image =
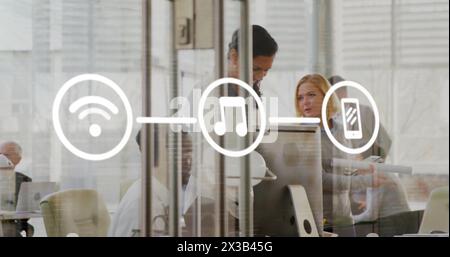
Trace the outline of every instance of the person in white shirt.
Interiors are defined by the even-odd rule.
[[[278,44],[264,27],[257,25],[252,25],[253,39],[253,81],[252,86],[258,95],[262,96],[261,87],[261,82],[271,68],[278,49]],[[191,163],[192,153],[183,151],[183,173],[182,178],[183,182],[182,207],[182,212],[186,218],[186,226],[190,226],[188,217],[191,213],[190,207],[194,200],[198,198],[198,191],[207,192],[206,194],[202,194],[202,215],[207,218],[202,220],[202,224],[208,224],[209,210],[213,211],[214,200],[210,195],[208,190],[218,185],[212,183],[206,184],[205,180],[197,181],[198,178],[190,175]],[[140,199],[140,180],[133,184],[123,198],[115,215],[109,233],[110,236],[130,236],[138,234],[131,231],[137,231],[139,221],[138,214]],[[163,220],[158,218],[164,216],[167,210],[163,203],[167,201],[167,189],[156,179],[153,180],[157,200],[152,203],[155,225],[159,229],[163,229],[165,225],[157,223]],[[239,30],[236,30],[233,34],[228,53],[227,77],[239,78]],[[202,163],[197,164],[195,169],[200,172],[208,172],[208,167],[215,167],[212,159],[204,158]],[[205,145],[196,145],[197,149],[196,153],[205,157],[209,148],[204,140]],[[228,89],[228,96],[239,96],[239,88],[232,85]],[[188,97],[192,107],[194,106],[194,102],[192,91]],[[209,83],[202,83],[198,88],[203,89]],[[201,184],[201,189],[196,188],[198,184]],[[201,235],[208,235],[207,231]],[[204,173],[202,177],[208,177]],[[191,114],[196,112],[191,110]]]
[[[141,197],[142,193],[141,188],[142,179],[138,179],[132,184],[123,197],[114,215],[108,232],[108,236],[113,237],[124,237],[139,236],[140,232],[139,225],[140,221],[139,216],[141,204]],[[152,203],[152,212],[153,217],[152,226],[155,235],[167,235],[168,229],[168,218],[169,192],[166,186],[161,183],[156,176],[152,178],[152,190],[153,194]],[[185,194],[185,189],[189,180],[191,168],[192,154],[192,143],[189,134],[182,132],[182,177],[183,197]],[[140,149],[140,131],[136,138],[136,140]]]

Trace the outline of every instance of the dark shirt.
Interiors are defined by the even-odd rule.
[[[21,237],[20,231],[25,231],[27,234],[27,236],[31,236],[33,232],[32,231],[34,230],[32,226],[27,223],[28,219],[23,219],[19,220],[3,220],[1,224],[3,227],[3,232],[4,236],[13,237]],[[17,206],[18,196],[18,195],[20,191],[21,184],[24,182],[31,182],[32,180],[31,178],[19,172],[15,172],[15,203]]]

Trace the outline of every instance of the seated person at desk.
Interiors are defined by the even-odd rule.
[[[325,133],[323,126],[323,121],[321,121],[322,163],[323,203],[324,227],[329,229],[341,236],[355,236],[349,194],[350,190],[359,190],[371,187],[377,188],[386,182],[386,175],[374,171],[373,166],[370,174],[353,176],[346,175],[346,170],[332,166],[332,159],[336,158],[351,159],[352,157],[336,148]],[[321,118],[321,112],[324,97],[330,86],[327,80],[320,74],[305,75],[298,83],[295,93],[295,106],[298,117],[310,117]],[[351,147],[351,142],[345,139],[340,113],[337,105],[338,100],[334,94],[327,105],[327,122],[333,136],[342,144]]]
[[[398,213],[411,211],[410,210],[407,200],[406,192],[399,179],[395,174],[390,173],[386,173],[387,179],[389,179],[391,186],[387,187],[383,186],[379,188],[368,188],[362,191],[350,192],[352,201],[352,210],[355,215],[353,216],[355,223],[367,221],[371,221]],[[382,162],[386,159],[392,144],[392,141],[384,126],[380,123],[378,135],[373,145],[366,151],[360,154],[361,160],[373,156],[377,156],[381,157],[378,162]],[[370,107],[362,104],[360,105],[362,134],[364,138],[351,141],[354,147],[361,147],[369,140],[373,133],[374,123],[374,116]],[[336,90],[336,94],[339,100],[348,97],[347,87],[341,87]],[[337,75],[329,78],[328,81],[333,85],[346,79]]]
[[[141,185],[142,181],[139,179],[132,184],[122,199],[114,216],[107,236],[118,237],[140,236],[139,217],[141,205]],[[163,235],[167,235],[168,231],[168,216],[169,192],[166,186],[164,185],[154,176],[152,180],[152,208],[153,212],[152,227],[153,231],[160,233]],[[192,144],[189,134],[182,132],[182,179],[183,196],[190,176],[192,153]],[[141,150],[140,139],[140,131],[136,138],[140,150]]]
[[[28,220],[22,220],[16,221],[2,221],[3,229],[3,234],[6,236],[22,236],[20,232],[25,231],[27,236],[31,236],[34,230],[33,226],[27,223]],[[15,142],[5,142],[0,145],[0,154],[4,155],[12,162],[14,170],[20,162],[22,158],[22,149],[20,145]],[[18,195],[20,188],[22,182],[31,182],[31,178],[19,172],[15,171],[15,203],[17,205]]]
[[[278,49],[278,45],[268,31],[262,27],[257,25],[252,25],[253,45],[253,81],[252,85],[257,94],[261,96],[261,82],[271,68]],[[139,222],[138,217],[140,194],[140,180],[133,184],[124,197],[119,206],[118,211],[115,215],[109,234],[111,236],[132,236],[131,230],[138,229]],[[239,30],[235,30],[233,34],[228,51],[228,77],[239,78]],[[155,214],[156,229],[163,230],[164,226],[160,225],[159,221],[156,217],[162,217],[165,213],[166,208],[163,203],[168,203],[168,194],[167,190],[157,179],[153,179],[154,187],[158,193],[153,202],[153,209]],[[190,217],[195,216],[191,212],[193,208],[190,208],[193,203],[194,199],[197,199],[197,195],[189,193],[191,189],[187,184],[187,177],[184,172],[182,177],[183,188],[186,192],[183,195],[183,212],[187,227],[191,226],[190,221]],[[211,213],[214,213],[214,202],[206,197],[202,196],[202,215],[207,214],[202,217],[202,227],[210,227],[206,233],[210,233],[214,223]],[[190,171],[190,162],[185,161],[191,158],[190,153],[186,155],[183,152],[183,171]],[[227,93],[231,96],[239,95],[239,87],[230,87]],[[189,184],[195,187],[195,182],[196,178],[191,177]],[[212,160],[205,160],[206,163]],[[191,151],[189,146],[187,151]],[[187,233],[190,233],[189,228]],[[191,190],[196,191],[196,189]]]

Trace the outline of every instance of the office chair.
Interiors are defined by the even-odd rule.
[[[48,237],[64,237],[71,233],[75,233],[81,237],[85,237],[106,236],[110,222],[110,217],[105,204],[96,190],[88,189],[72,189],[54,193],[47,196],[41,200],[40,205]]]
[[[427,234],[439,232],[440,233],[449,233],[449,186],[434,189],[431,193],[420,225],[419,234]]]

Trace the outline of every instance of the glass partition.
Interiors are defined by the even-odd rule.
[[[442,213],[434,214],[433,203],[446,200],[448,213],[449,138],[448,93],[448,2],[444,0],[383,1],[329,0],[174,0],[3,0],[0,4],[0,199],[1,236],[231,236],[366,236],[371,233],[383,236],[449,231]],[[221,78],[230,78],[210,89],[211,84]]]

